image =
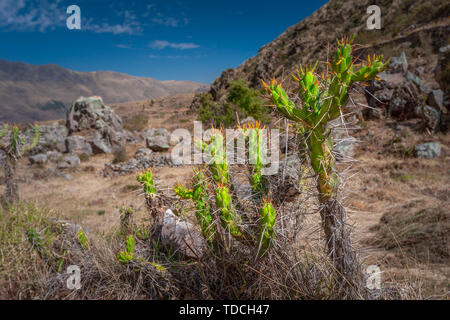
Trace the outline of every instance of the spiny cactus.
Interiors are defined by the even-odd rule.
[[[241,127],[241,131],[246,137],[248,141],[249,149],[249,162],[251,170],[250,182],[252,187],[253,192],[260,197],[267,192],[267,188],[265,179],[262,173],[263,165],[265,161],[264,157],[265,155],[264,148],[263,131],[266,127],[261,127],[261,122],[256,122],[255,124],[251,124],[245,125]]]
[[[368,81],[374,79],[378,73],[386,69],[387,62],[382,62],[383,56],[368,57],[367,61],[359,65],[355,64],[352,55],[352,40],[344,39],[337,41],[337,47],[332,57],[332,61],[326,64],[331,70],[319,77],[315,72],[318,63],[311,67],[299,67],[297,75],[293,75],[293,79],[299,84],[295,92],[299,94],[302,104],[297,106],[289,97],[285,90],[273,79],[269,85],[262,82],[270,96],[270,100],[285,117],[299,124],[299,128],[307,138],[310,160],[313,169],[318,176],[317,185],[319,193],[319,200],[323,206],[321,212],[323,227],[326,236],[329,254],[336,260],[340,260],[344,254],[342,250],[346,250],[344,242],[350,242],[343,231],[344,225],[342,220],[344,212],[336,198],[338,192],[339,180],[335,170],[335,158],[332,152],[333,146],[333,141],[330,130],[327,124],[345,112],[342,108],[348,101],[348,90],[351,85],[357,82]]]
[[[276,211],[273,205],[271,200],[263,199],[263,206],[259,209],[260,217],[260,243],[261,243],[259,251],[259,255],[262,255],[269,247],[274,236],[274,227],[276,219]]]
[[[259,238],[242,229],[242,217],[236,210],[233,204],[233,200],[231,195],[229,174],[223,134],[220,130],[213,129],[210,142],[195,142],[202,150],[210,153],[211,159],[209,163],[209,167],[216,185],[215,192],[216,207],[218,208],[222,226],[235,238],[239,240],[248,240],[250,243],[256,240],[262,241],[257,255],[261,256],[269,247],[274,235],[273,229],[275,224],[276,215],[276,211],[271,201],[264,199],[264,197],[268,198],[268,189],[267,182],[262,173],[265,155],[263,133],[264,128],[258,122],[254,125],[249,125],[241,127],[241,132],[246,138],[248,142],[251,172],[249,179],[256,199],[263,199],[263,204],[259,211],[261,217],[260,222],[260,234]],[[182,190],[185,194],[187,190]]]
[[[192,185],[192,189],[188,189],[178,184],[174,188],[175,193],[182,199],[190,199],[194,202],[196,206],[196,210],[195,212],[197,220],[200,225],[202,232],[203,236],[209,241],[211,241],[215,231],[213,220],[210,210],[210,206],[208,202],[208,185],[206,177],[203,170],[193,168],[194,173]]]
[[[136,176],[136,178],[138,182],[139,182],[143,185],[145,194],[149,196],[154,196],[157,192],[155,185],[151,168],[149,168]]]
[[[120,251],[116,256],[117,259],[123,264],[124,264],[128,263],[132,261],[134,257],[134,250],[136,243],[132,234],[126,237],[126,250],[124,251]]]
[[[208,164],[211,172],[216,183],[221,183],[228,186],[230,182],[228,170],[228,164],[226,154],[223,134],[221,130],[214,128],[212,128],[211,136],[208,144],[203,141],[195,141],[196,147],[202,151],[207,153],[210,157]]]
[[[15,174],[17,160],[23,156],[27,152],[35,148],[39,141],[40,135],[37,124],[33,129],[34,133],[32,141],[27,147],[25,138],[20,138],[19,128],[15,126],[11,129],[10,136],[7,142],[1,140],[8,134],[9,130],[8,124],[5,124],[0,132],[0,149],[5,154],[4,167],[6,182],[6,200],[10,203],[16,203],[19,199],[18,185],[17,184]]]
[[[203,142],[196,142],[197,147],[201,148],[202,151],[206,152],[210,157],[208,165],[210,169],[213,179],[216,184],[215,195],[216,193],[216,205],[219,210],[220,219],[223,227],[230,232],[230,234],[238,238],[242,237],[243,233],[240,229],[240,227],[242,220],[239,214],[237,214],[231,197],[230,188],[230,183],[229,170],[225,148],[223,133],[218,129],[213,128],[212,131],[209,143]]]

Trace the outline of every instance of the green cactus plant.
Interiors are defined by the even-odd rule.
[[[134,251],[136,243],[132,234],[126,237],[126,250],[124,251],[119,251],[119,252],[116,256],[119,262],[123,263],[121,264],[126,264],[132,261],[134,257]]]
[[[260,217],[260,240],[259,257],[269,248],[274,237],[274,227],[276,219],[276,211],[273,205],[271,200],[263,199],[263,206],[259,209]]]
[[[352,40],[343,39],[337,41],[337,47],[332,57],[332,61],[326,64],[331,70],[320,77],[315,73],[317,63],[312,67],[299,67],[297,74],[292,77],[298,84],[296,91],[300,96],[302,104],[297,106],[289,97],[285,90],[273,79],[269,85],[263,82],[264,86],[277,110],[287,118],[299,124],[298,128],[306,137],[312,167],[318,177],[317,182],[317,188],[319,192],[319,200],[323,207],[321,211],[322,223],[328,246],[328,251],[334,260],[341,260],[344,248],[349,241],[343,230],[344,226],[343,221],[343,210],[337,201],[339,181],[336,171],[336,162],[333,153],[333,141],[328,123],[337,118],[346,111],[342,109],[349,100],[348,89],[354,83],[372,80],[386,68],[387,62],[383,62],[383,56],[368,57],[367,61],[359,65],[355,64],[352,55]]]
[[[212,216],[210,210],[210,206],[208,202],[208,185],[206,177],[203,170],[193,168],[194,174],[193,178],[192,189],[188,189],[178,184],[174,188],[175,193],[181,198],[185,200],[190,199],[195,203],[196,207],[196,212],[195,212],[197,220],[200,225],[202,232],[203,236],[210,242],[212,240],[215,230]]]
[[[155,185],[153,175],[151,168],[149,168],[138,174],[136,178],[138,182],[139,182],[143,185],[145,194],[149,196],[151,196],[156,195],[157,191]]]
[[[261,127],[261,122],[256,122],[255,124],[251,124],[245,125],[241,127],[241,131],[244,135],[248,141],[249,149],[249,162],[251,170],[250,177],[250,183],[252,187],[254,194],[260,198],[268,192],[265,179],[262,173],[263,166],[265,153],[264,154],[263,135],[263,131],[266,127]]]
[[[27,146],[25,139],[20,137],[19,127],[15,126],[11,129],[8,141],[3,141],[3,138],[8,134],[9,130],[8,124],[5,124],[0,132],[0,150],[5,154],[5,160],[3,161],[6,181],[6,196],[5,194],[6,201],[12,204],[17,202],[19,199],[19,192],[15,174],[17,160],[21,158],[26,153],[35,148],[39,141],[40,135],[39,130],[37,125],[34,126],[33,131],[34,132],[32,142]]]

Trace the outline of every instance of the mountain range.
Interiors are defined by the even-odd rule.
[[[0,59],[0,121],[11,122],[24,122],[59,119],[64,117],[67,107],[75,100],[81,96],[99,95],[108,104],[132,101],[148,100],[179,93],[201,92],[207,90],[208,86],[201,83],[189,81],[161,81],[151,78],[137,77],[121,73],[109,71],[85,72],[77,72],[52,64],[38,66],[20,62],[12,62]]]

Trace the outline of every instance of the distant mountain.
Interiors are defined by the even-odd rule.
[[[216,102],[226,99],[230,81],[242,77],[251,87],[261,89],[261,79],[268,80],[274,78],[287,80],[300,64],[309,64],[319,61],[319,69],[326,67],[324,63],[337,39],[346,36],[356,35],[355,41],[356,45],[354,55],[364,57],[369,53],[383,54],[387,57],[397,56],[405,52],[412,70],[422,68],[424,74],[420,76],[426,80],[430,80],[434,77],[433,71],[437,63],[439,48],[449,44],[450,24],[450,5],[448,0],[332,0],[298,23],[288,28],[274,40],[260,48],[258,54],[242,63],[239,67],[227,69],[211,84],[209,93]],[[380,30],[367,30],[366,22],[369,15],[366,11],[369,6],[374,4],[380,6],[382,27]],[[199,100],[196,96],[191,107],[196,108],[199,104]]]
[[[189,81],[161,81],[150,78],[136,77],[121,73],[108,71],[88,72],[76,72],[53,64],[37,66],[21,62],[11,62],[0,59],[0,121],[23,122],[38,120],[51,120],[63,117],[66,109],[77,97],[96,95],[101,96],[106,104],[152,99],[179,93],[188,93],[201,92],[207,90],[208,86],[201,83]]]

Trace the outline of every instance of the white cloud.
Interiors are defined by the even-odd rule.
[[[66,12],[67,6],[63,5],[61,0],[42,0],[38,1],[32,0],[0,0],[0,28],[5,28],[11,31],[15,30],[22,31],[36,31],[44,32],[48,30],[52,30],[58,27],[66,27],[66,20],[68,16]],[[83,8],[81,8],[81,30],[87,30],[98,33],[127,34],[140,34],[143,30],[135,14],[131,11],[125,11],[120,14],[124,17],[122,23],[115,24],[111,24],[107,22],[97,23],[91,18],[90,19],[83,17]]]
[[[65,25],[66,16],[65,7],[60,5],[61,0],[52,1],[50,2],[46,0],[40,1],[8,0],[0,0],[0,27],[7,28],[10,30],[29,31],[37,30],[44,33],[47,29],[53,29],[56,27],[60,27]]]
[[[167,48],[179,49],[180,50],[194,49],[199,47],[200,46],[194,43],[174,43],[163,40],[156,40],[149,44],[151,48],[161,50]]]
[[[92,19],[89,19],[82,28],[88,30],[98,33],[102,33],[123,34],[128,34],[133,35],[142,33],[143,29],[135,14],[131,11],[126,11],[120,14],[124,16],[124,22],[120,24],[110,24],[106,22],[103,22],[99,24],[94,23]]]
[[[116,44],[118,45],[114,45],[118,48],[127,49],[131,48],[131,46],[123,44]]]

